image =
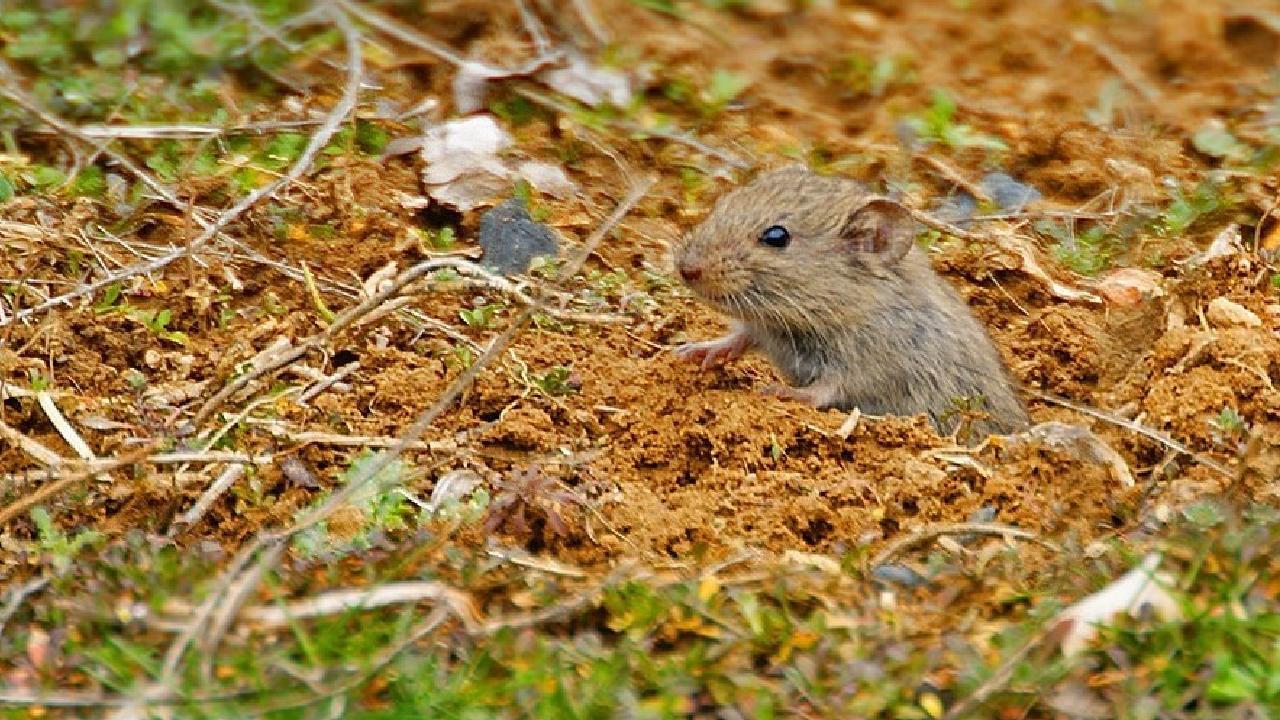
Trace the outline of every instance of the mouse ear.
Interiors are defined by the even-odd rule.
[[[915,222],[906,207],[895,201],[882,197],[872,197],[853,209],[839,231],[844,247],[850,252],[877,257],[886,264],[894,264],[903,258],[913,245],[915,233]]]

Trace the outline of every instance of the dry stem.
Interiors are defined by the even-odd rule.
[[[896,539],[887,546],[870,561],[869,567],[874,568],[887,562],[902,552],[921,543],[946,535],[969,534],[979,534],[998,535],[1007,538],[1027,540],[1039,544],[1054,552],[1061,552],[1059,547],[1029,531],[1009,526],[985,523],[952,523],[928,526],[905,537]]]

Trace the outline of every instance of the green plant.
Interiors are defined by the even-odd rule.
[[[750,86],[750,79],[740,74],[721,69],[715,69],[705,83],[700,85],[685,77],[677,77],[664,84],[663,91],[666,97],[674,102],[690,106],[702,117],[709,118],[720,114]]]
[[[1192,137],[1192,144],[1199,151],[1209,156],[1235,162],[1241,162],[1251,158],[1254,149],[1236,138],[1221,122],[1209,122],[1202,126]]]
[[[716,69],[712,74],[706,86],[701,94],[701,109],[705,115],[716,115],[723,111],[745,91],[750,84],[750,80],[746,76],[721,69]]]
[[[559,273],[565,262],[563,259],[550,256],[539,255],[534,257],[531,263],[529,273],[535,276],[541,277],[547,280],[554,280]]]
[[[125,306],[121,308],[130,319],[138,322],[162,339],[180,345],[185,346],[189,344],[189,336],[184,332],[168,330],[168,326],[172,318],[172,312],[167,309],[161,309],[157,311],[134,308]]]
[[[1233,450],[1241,449],[1249,429],[1248,425],[1235,409],[1229,406],[1223,408],[1218,415],[1208,421],[1213,429],[1213,435],[1214,441]]]
[[[915,83],[915,73],[911,59],[904,56],[883,56],[875,58],[856,52],[844,58],[830,73],[831,81],[843,91],[856,95],[867,95],[879,97],[892,87]]]
[[[28,378],[28,382],[31,390],[35,392],[42,392],[48,390],[52,385],[51,381],[38,370],[34,369],[27,369]]]
[[[700,169],[692,166],[687,165],[679,167],[679,177],[682,190],[682,199],[685,205],[694,206],[698,204],[698,199],[707,186],[706,176]]]
[[[1216,418],[1210,423],[1223,432],[1236,435],[1241,434],[1247,431],[1247,424],[1235,409],[1230,407],[1224,407]]]
[[[146,376],[134,368],[129,368],[123,375],[124,379],[132,392],[136,394],[145,390],[148,384]]]
[[[1232,199],[1225,193],[1222,185],[1212,179],[1206,179],[1197,185],[1189,194],[1180,188],[1173,189],[1171,202],[1160,215],[1157,221],[1157,228],[1164,234],[1176,236],[1186,231],[1200,219],[1227,209],[1232,203]]]
[[[369,476],[343,507],[325,519],[297,534],[294,538],[294,546],[305,557],[342,555],[352,551],[369,547],[374,533],[400,530],[408,527],[408,521],[416,515],[413,506],[399,489],[408,470],[407,463],[396,458]],[[344,485],[365,477],[371,468],[381,461],[383,453],[365,450],[355,457],[340,479]],[[296,517],[300,517],[326,502],[329,494],[324,493],[316,498],[313,505],[298,512]],[[341,529],[334,520],[341,514]]]
[[[474,363],[475,359],[474,354],[470,347],[464,343],[459,342],[453,346],[450,352],[453,362],[456,363],[461,370],[466,370]]]
[[[1074,230],[1068,224],[1045,220],[1036,222],[1034,226],[1037,231],[1054,239],[1051,249],[1057,261],[1074,271],[1083,275],[1092,276],[1106,269],[1112,261],[1120,245],[1120,240],[1102,225],[1094,225],[1082,230]]]
[[[994,137],[980,133],[967,125],[956,122],[957,106],[948,94],[940,89],[935,89],[932,93],[931,105],[921,113],[904,119],[904,123],[914,132],[917,137],[928,142],[940,142],[952,148],[977,148],[995,151],[1003,151],[1008,148],[1003,142]]]
[[[36,527],[38,537],[36,547],[40,554],[48,559],[57,571],[61,572],[67,570],[76,556],[85,548],[101,541],[104,537],[101,533],[91,530],[85,530],[77,533],[73,536],[67,534],[56,526],[47,510],[40,505],[31,510],[30,515]]]
[[[595,270],[588,273],[587,279],[594,293],[600,297],[608,297],[618,295],[626,286],[629,279],[625,271],[620,269],[605,273]]]
[[[968,440],[973,432],[974,425],[990,418],[990,412],[987,406],[986,398],[980,395],[954,396],[950,401],[948,408],[942,413],[941,418],[945,421],[955,418],[959,419],[955,435],[962,440]]]
[[[122,290],[122,285],[117,282],[107,286],[103,292],[103,296],[99,302],[94,305],[94,310],[99,313],[103,313],[108,312],[116,308],[121,296]]]
[[[581,387],[581,379],[570,368],[563,366],[557,366],[540,375],[531,378],[532,384],[548,396],[561,396],[576,393]]]
[[[529,123],[538,116],[539,110],[533,103],[523,96],[515,95],[490,101],[489,110],[509,124],[515,127],[520,127]]]
[[[497,314],[504,307],[500,304],[488,303],[474,306],[474,308],[468,309],[461,309],[458,314],[467,326],[478,328],[490,328]]]
[[[528,211],[530,218],[536,222],[545,222],[550,215],[550,210],[536,201],[535,189],[526,179],[519,179],[514,184],[513,192],[514,196],[524,207]]]
[[[441,251],[451,249],[456,243],[456,235],[454,230],[450,225],[433,230],[415,229],[419,236],[434,250]]]

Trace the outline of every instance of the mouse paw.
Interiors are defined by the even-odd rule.
[[[742,356],[751,346],[751,340],[745,333],[735,332],[724,336],[715,340],[684,344],[674,349],[675,356],[690,362],[700,362],[702,369],[734,360]]]

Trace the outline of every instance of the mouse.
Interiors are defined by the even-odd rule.
[[[910,210],[894,198],[874,193],[855,179],[817,174],[805,166],[791,165],[761,173],[747,183],[722,195],[704,220],[686,234],[675,249],[675,271],[697,299],[730,317],[731,330],[721,338],[677,346],[675,355],[706,368],[735,359],[750,351],[763,353],[789,385],[772,385],[766,393],[812,405],[879,416],[925,414],[942,435],[966,434],[968,440],[1022,430],[1029,424],[1026,408],[995,345],[958,291],[934,271],[924,250],[916,246],[917,224]]]

